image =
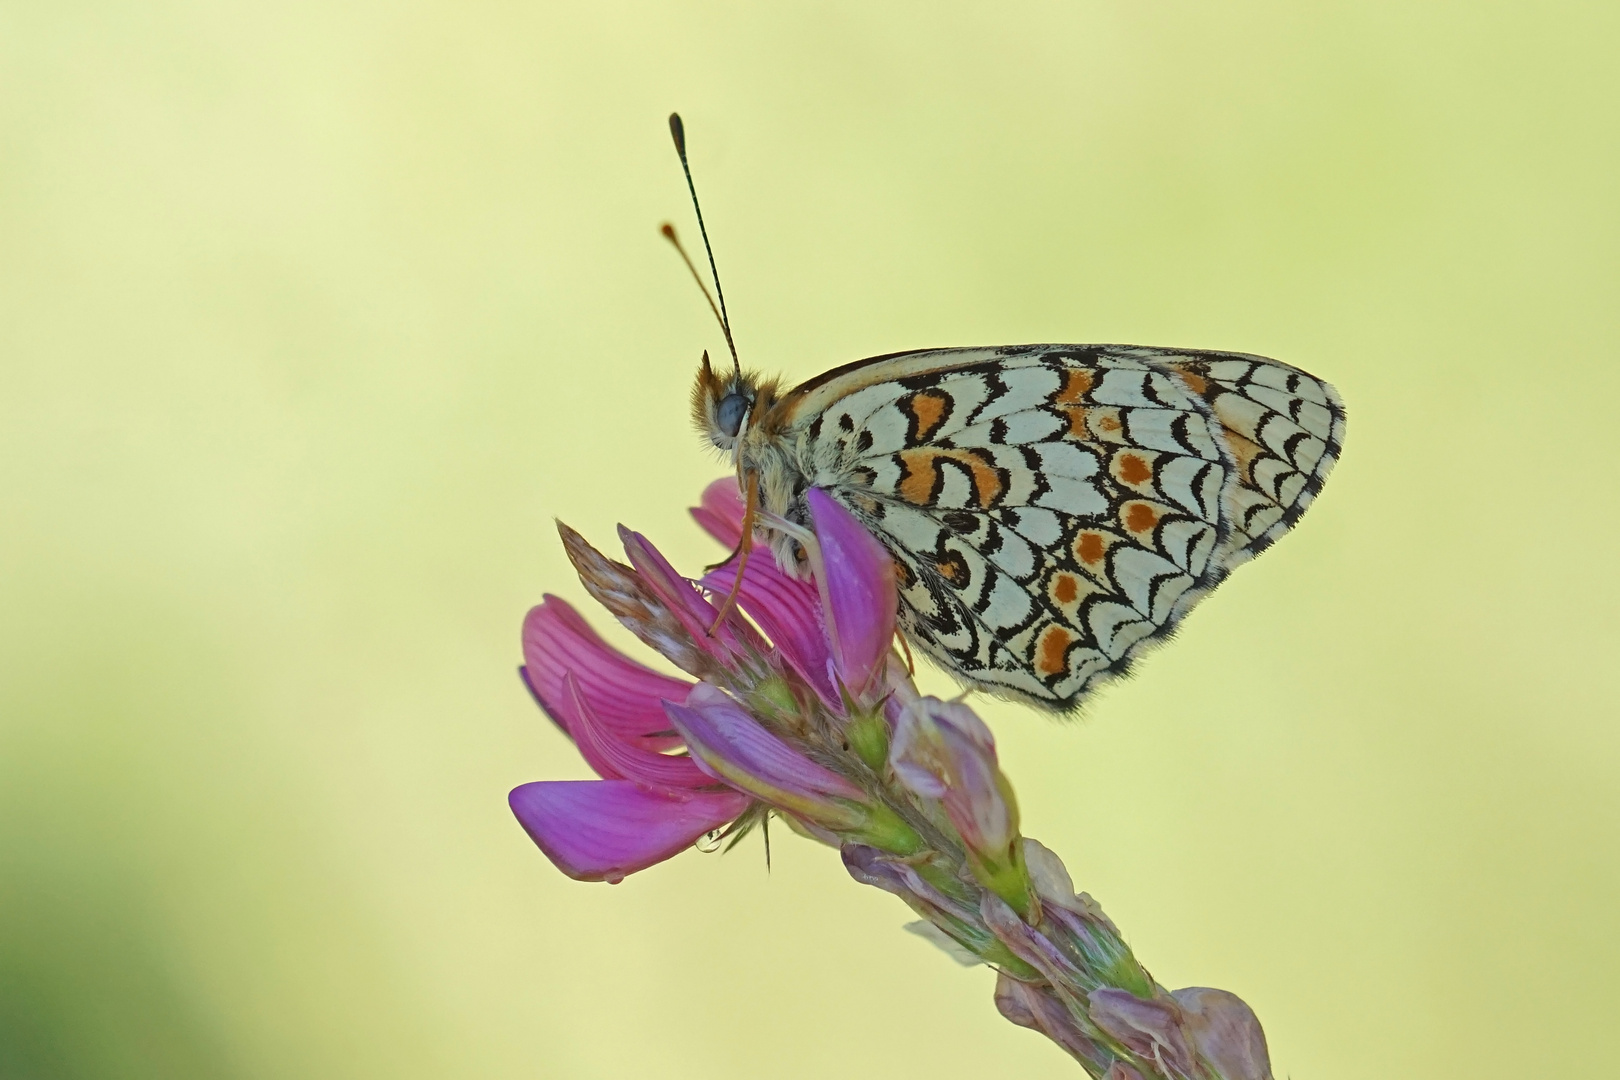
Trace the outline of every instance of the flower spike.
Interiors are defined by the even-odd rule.
[[[838,847],[851,878],[899,897],[952,957],[996,968],[995,1007],[1012,1023],[1044,1034],[1098,1080],[1273,1080],[1260,1023],[1238,997],[1205,987],[1168,991],[1154,981],[1093,899],[1078,892],[1058,856],[1021,834],[1018,807],[989,728],[968,705],[920,695],[893,643],[898,602],[893,559],[846,505],[824,490],[805,492],[812,530],[791,533],[809,553],[814,583],[763,558],[721,565],[696,582],[679,574],[644,536],[621,530],[629,566],[607,558],[562,524],[562,541],[587,591],[645,643],[697,681],[662,674],[610,648],[569,604],[550,595],[523,620],[523,679],[536,700],[601,779],[526,783],[511,791],[509,805],[523,829],[560,871],[577,880],[616,882],[717,835],[736,839],[772,815],[810,839]],[[744,506],[734,478],[708,487],[692,516],[722,543],[734,548],[742,537]],[[736,610],[716,606],[733,595]]]

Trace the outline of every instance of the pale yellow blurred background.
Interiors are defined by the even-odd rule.
[[[1200,608],[1176,640],[1072,725],[987,703],[1031,833],[1061,853],[1163,983],[1233,989],[1266,1023],[1279,1078],[1607,1076],[1620,1052],[1620,689],[1616,402],[1620,399],[1620,9],[1611,3],[1188,3],[962,4],[82,3],[0,3],[0,1078],[1074,1077],[1067,1057],[995,1015],[988,971],[962,969],[910,934],[899,902],[848,880],[834,853],[781,833],[768,875],[757,840],[726,856],[689,853],[613,888],[564,880],[508,816],[510,786],[589,772],[528,701],[515,675],[521,614],[548,589],[583,602],[551,529],[559,516],[608,547],[616,521],[644,529],[686,568],[717,556],[683,510],[719,468],[688,431],[684,399],[700,349],[720,346],[700,298],[655,229],[667,217],[696,236],[663,118],[682,109],[743,355],[794,380],[860,356],[930,345],[1116,341],[1257,351],[1335,381],[1351,410],[1347,455],[1301,528]]]

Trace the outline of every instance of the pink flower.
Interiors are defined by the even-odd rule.
[[[834,709],[843,708],[837,683],[864,702],[880,697],[896,630],[897,602],[893,560],[880,543],[833,497],[814,487],[805,494],[825,574],[814,583],[783,574],[769,551],[756,550],[747,563],[742,607],[771,638],[786,659]],[[740,540],[744,506],[734,479],[722,477],[705,488],[700,506],[692,509],[693,518],[720,541],[734,548]],[[735,580],[735,559],[705,576],[704,586],[724,596]]]
[[[563,707],[562,679],[572,672],[586,698],[595,701],[605,721],[618,723],[617,733],[625,738],[642,738],[647,749],[663,751],[680,745],[674,734],[658,735],[669,727],[658,702],[663,699],[684,699],[692,683],[658,673],[615,650],[593,631],[587,621],[567,602],[549,594],[524,619],[522,640],[525,665],[521,670],[534,696],[558,724],[569,730],[558,714]]]
[[[609,647],[566,602],[550,595],[524,619],[524,679],[547,714],[571,737],[601,781],[526,783],[513,791],[508,800],[515,815],[537,845],[571,878],[614,882],[677,853],[705,834],[732,821],[746,809],[750,798],[715,782],[689,757],[663,753],[682,745],[663,711],[664,700],[684,699],[693,684],[657,673]]]
[[[892,647],[898,599],[890,554],[833,495],[812,488],[805,499],[813,535],[778,521],[796,540],[809,580],[762,548],[745,566],[733,605],[727,601],[740,573],[733,559],[696,582],[680,574],[642,535],[620,528],[628,565],[609,559],[561,524],[562,541],[588,593],[630,630],[689,677],[662,674],[612,649],[569,604],[550,595],[524,619],[522,676],[542,709],[572,741],[598,779],[528,783],[510,792],[511,809],[533,840],[562,871],[575,879],[617,882],[722,829],[734,836],[774,814],[803,834],[838,848],[852,878],[900,897],[952,954],[988,963],[1000,973],[995,998],[1003,1017],[1045,1034],[1082,1063],[1089,1074],[1116,1080],[1181,1080],[1193,1076],[1270,1080],[1264,1035],[1251,1010],[1231,994],[1196,987],[1171,994],[1152,980],[1113,925],[1047,848],[1020,835],[1018,809],[989,729],[966,704],[921,697]],[[724,544],[737,545],[744,514],[733,480],[711,484],[692,515]]]
[[[703,681],[696,683],[658,673],[609,647],[568,603],[550,595],[525,618],[523,678],[543,710],[571,738],[599,781],[538,781],[520,786],[509,797],[514,814],[541,850],[571,878],[613,882],[672,856],[705,835],[737,820],[757,800],[820,829],[849,831],[904,847],[909,830],[863,804],[864,791],[764,728],[736,696],[755,695],[754,709],[791,707],[802,691],[825,707],[815,715],[842,715],[840,684],[861,700],[884,697],[897,600],[889,556],[843,507],[813,491],[812,513],[826,570],[821,586],[785,575],[763,548],[748,561],[736,604],[753,622],[720,610],[736,578],[735,565],[719,568],[696,583],[680,575],[642,535],[620,528],[630,567],[605,559],[563,526],[564,540],[587,586],[644,640]],[[732,480],[711,485],[693,516],[725,543],[739,539],[743,511]]]

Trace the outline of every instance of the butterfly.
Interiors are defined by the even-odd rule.
[[[739,558],[762,536],[785,571],[803,573],[809,534],[805,491],[820,487],[856,516],[894,558],[899,589],[898,626],[911,644],[966,685],[1051,710],[1074,710],[1101,681],[1124,673],[1141,651],[1171,633],[1190,609],[1230,573],[1292,528],[1317,495],[1343,447],[1346,410],[1330,384],[1281,361],[1240,353],[1103,344],[930,349],[877,356],[841,366],[789,389],[740,367],[715,272],[717,304],[711,299],[733,357],[730,373],[715,372],[705,352],[692,394],[693,421],[710,444],[733,457],[749,508]],[[672,114],[671,129],[691,189],[680,119]],[[700,283],[701,277],[667,224],[663,229]]]

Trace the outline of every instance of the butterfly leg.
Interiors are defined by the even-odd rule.
[[[736,574],[733,584],[720,608],[719,613],[707,632],[712,637],[734,606],[742,583],[747,561],[753,546],[755,526],[758,510],[758,473],[749,472],[745,489],[745,510],[742,526],[742,535],[735,555],[736,563]]]
[[[895,637],[900,647],[905,659],[909,676],[915,678],[916,670],[914,659],[908,643],[903,633],[897,631]]]
[[[705,565],[704,570],[706,574],[725,568],[739,558],[746,542],[747,534],[743,534],[727,555],[714,563]]]

